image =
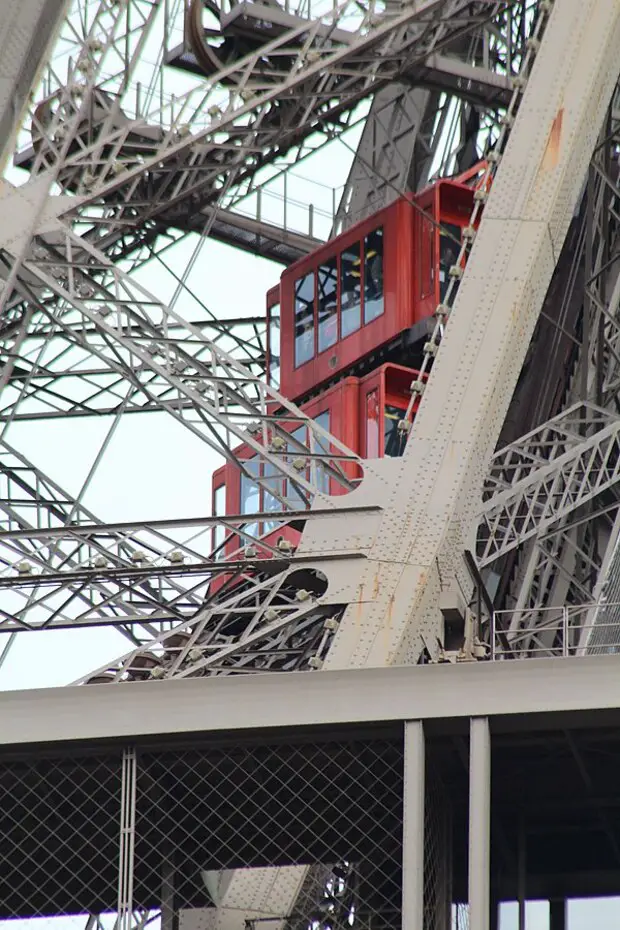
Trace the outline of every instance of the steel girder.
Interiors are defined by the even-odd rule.
[[[456,575],[465,591],[471,583],[460,553],[474,547],[475,507],[490,460],[564,236],[579,200],[585,172],[616,81],[615,65],[607,64],[620,24],[620,8],[607,5],[556,4],[494,183],[447,331],[415,422],[412,442],[407,446],[396,496],[390,506],[360,584],[378,595],[346,612],[327,659],[329,666],[415,660],[427,643],[431,649],[442,626],[437,605],[440,592],[449,589]]]
[[[618,208],[617,197],[619,125],[617,103],[619,98],[617,86],[590,163],[582,213],[584,234],[574,255],[573,282],[584,277],[581,322],[575,329],[575,361],[569,366],[565,395],[568,405],[573,399],[586,398],[614,414],[619,410],[617,385],[613,374],[617,367],[616,342],[618,307]],[[610,493],[585,506],[546,532],[542,529],[520,555],[509,597],[505,601],[505,608],[511,611],[511,629],[521,627],[521,654],[527,654],[527,636],[535,633],[537,622],[544,623],[546,610],[552,605],[566,604],[576,608],[587,605],[613,587],[616,561],[610,559],[617,535],[618,513],[618,493]]]
[[[187,346],[191,344],[199,346],[197,354],[206,349],[212,355],[213,344],[206,343],[201,332],[180,322],[169,313],[165,326],[161,323],[165,313],[154,320],[151,311],[156,302],[117,268],[112,268],[106,256],[94,248],[85,236],[84,243],[67,228],[63,220],[55,222],[53,217],[62,215],[63,203],[61,199],[49,218],[46,214],[47,229],[52,224],[53,233],[45,232],[37,238],[35,248],[28,252],[28,229],[22,229],[19,241],[25,261],[18,273],[19,261],[10,260],[4,296],[8,311],[7,320],[11,330],[10,361],[14,362],[20,353],[18,305],[12,304],[9,296],[11,283],[17,283],[30,299],[29,314],[35,305],[40,313],[37,334],[40,341],[33,353],[35,360],[29,371],[17,373],[23,381],[20,393],[22,398],[34,380],[43,375],[52,379],[59,370],[55,365],[44,368],[38,364],[39,354],[51,338],[66,335],[68,347],[84,349],[84,359],[94,356],[108,363],[114,386],[109,392],[117,405],[122,402],[115,389],[123,376],[130,379],[130,393],[140,393],[144,400],[132,409],[167,409],[186,423],[201,404],[186,391],[188,379],[178,380],[176,385],[170,383],[167,373],[179,374],[184,362],[188,361]],[[141,3],[141,17],[131,25],[123,5],[101,3],[93,17],[84,17],[84,36],[73,74],[65,86],[58,82],[62,106],[55,100],[55,106],[43,114],[39,109],[34,122],[39,141],[32,173],[45,169],[44,178],[56,177],[65,183],[75,161],[82,163],[85,157],[92,167],[92,151],[110,141],[106,133],[111,133],[114,139],[120,133],[125,140],[135,137],[136,126],[129,127],[122,122],[118,129],[119,106],[94,89],[98,76],[107,67],[106,84],[113,87],[127,80],[139,55],[143,38],[148,31],[154,6],[149,3]],[[247,404],[246,413],[236,420],[235,436],[268,451],[270,467],[285,476],[297,493],[296,502],[307,500],[319,481],[316,475],[327,466],[325,451],[314,436],[314,450],[299,443],[291,450],[287,432],[276,435],[278,428],[264,415],[261,442],[256,443],[257,430],[248,432],[239,425],[240,420],[247,424]],[[429,3],[416,10],[413,18],[420,27],[417,38],[436,44],[448,36],[461,36],[465,27],[458,18],[459,6],[436,3]],[[96,98],[102,130],[98,137],[96,132],[90,135],[90,148],[81,141],[76,155],[71,152],[70,140],[78,138],[83,122],[85,100],[89,93],[98,94]],[[245,404],[231,388],[234,379],[230,377],[231,368],[214,375],[220,413],[232,409],[238,414]],[[72,563],[80,576],[74,579],[78,588],[89,582],[83,573],[92,573],[94,553],[90,551],[88,560],[72,558],[63,563],[66,570]],[[120,316],[106,333],[103,323],[111,306],[128,311],[128,297],[132,304],[130,314],[132,321],[119,326]],[[157,586],[159,599],[154,598],[152,607],[157,620],[170,615],[172,601],[161,597],[161,587]],[[488,4],[480,6],[480,19],[467,22],[465,32],[490,18],[503,5]],[[124,58],[111,69],[105,65],[107,53],[116,51],[116,45],[125,48]],[[265,485],[273,496],[283,498],[290,509],[283,486],[274,484],[272,474]],[[30,218],[37,219],[36,208],[43,189],[33,184],[35,199],[31,204]],[[86,197],[81,203],[78,219],[90,221],[88,214],[89,203]],[[59,372],[67,377],[83,368],[83,360],[78,358],[67,372]],[[204,376],[189,382],[195,384],[197,396],[204,395]],[[341,467],[337,466],[328,473],[347,483]],[[285,415],[286,426],[300,422],[297,411],[293,417]],[[92,188],[95,177],[82,177],[84,189]],[[95,382],[93,394],[96,406],[103,393]],[[340,462],[351,463],[351,459],[343,449],[343,454],[335,456]],[[206,403],[195,420],[203,427]],[[130,583],[142,581],[145,573],[135,572]],[[285,455],[277,446],[277,440],[286,438]],[[15,193],[9,188],[5,192],[8,207]],[[116,335],[121,337],[124,354],[119,356]],[[311,461],[309,472],[297,466],[301,457],[304,465]],[[161,368],[151,362],[159,355],[164,360]],[[144,372],[143,380],[135,359],[140,357]],[[142,316],[137,326],[135,310],[139,304]],[[80,84],[75,78],[80,73],[86,76],[87,82]],[[97,377],[106,367],[91,372],[87,377]],[[411,34],[404,41],[403,48],[411,48]],[[225,382],[227,396],[223,400],[220,385]],[[222,436],[213,441],[218,449],[222,448]],[[79,275],[84,271],[91,275],[91,283]],[[62,358],[66,350],[61,347],[54,361]],[[7,411],[10,423],[15,416],[14,408]],[[119,595],[115,592],[109,596],[109,604],[113,603]],[[259,382],[255,375],[251,380],[251,390]],[[23,578],[23,584],[33,590],[30,580]],[[58,309],[69,312],[58,320]],[[230,360],[220,353],[217,357],[228,364]],[[261,420],[259,410],[254,403],[253,412]],[[250,535],[241,533],[246,542],[252,542]],[[131,617],[137,622],[139,617],[134,608]],[[436,25],[439,31],[433,39],[432,29]],[[109,216],[104,221],[104,228],[109,229]],[[85,299],[91,306],[83,313]],[[42,284],[44,307],[40,304]],[[101,287],[102,280],[108,285],[107,290]],[[55,619],[63,623],[60,612]],[[222,324],[213,324],[216,332]],[[86,411],[98,408],[86,405]],[[10,364],[3,369],[6,377]],[[123,399],[126,409],[132,406]],[[87,611],[82,618],[89,622]],[[110,248],[109,236],[104,244]],[[330,453],[334,452],[333,443],[330,443]],[[20,204],[24,192],[19,191]],[[167,335],[161,339],[162,328]],[[50,572],[51,562],[44,571]],[[92,277],[97,289],[92,289]],[[441,19],[449,13],[452,18]],[[117,409],[112,406],[98,409]],[[247,94],[240,99],[247,102]],[[145,338],[152,340],[145,346]],[[401,16],[396,25],[404,21]],[[389,39],[389,29],[384,29]],[[161,378],[160,387],[155,383]],[[187,375],[187,364],[183,373]]]
[[[65,497],[56,485],[44,496],[41,475],[25,482],[34,469],[22,457],[12,470],[3,462],[2,473],[18,477],[19,500],[4,507],[7,517],[0,538],[7,575],[0,577],[0,591],[44,594],[52,601],[62,592],[66,602],[52,617],[35,622],[33,604],[28,602],[23,612],[3,616],[0,631],[45,629],[108,624],[129,624],[172,625],[162,633],[163,640],[182,627],[193,624],[201,608],[212,601],[215,613],[220,608],[207,590],[215,577],[226,576],[228,591],[242,581],[246,600],[253,575],[279,575],[286,570],[302,570],[313,563],[310,555],[285,555],[255,534],[261,522],[273,523],[274,512],[108,525],[95,522],[93,515]],[[615,487],[620,477],[620,417],[587,404],[578,404],[492,456],[478,534],[477,561],[482,569],[539,533],[552,540],[571,515],[607,490]],[[280,525],[330,520],[332,509],[289,512],[283,513]],[[237,539],[237,557],[229,554],[225,562],[212,544],[212,532],[217,529],[222,546],[225,539]],[[341,520],[379,514],[379,506],[338,507]],[[108,593],[104,602],[87,609],[85,590],[97,585]],[[252,625],[258,636],[244,646],[243,636],[233,653],[255,651],[254,645],[265,622],[254,617]],[[342,549],[332,553],[335,559],[353,558],[356,551]],[[291,637],[297,633],[295,616],[287,624]],[[191,644],[199,649],[204,625]],[[17,563],[26,563],[19,576],[14,574]],[[156,643],[145,643],[145,654],[156,648]],[[28,521],[21,515],[29,509],[34,514]],[[10,485],[3,497],[11,501]],[[264,576],[256,590],[265,588]],[[117,605],[123,614],[112,612]]]
[[[0,130],[0,170],[10,155],[22,114],[27,105],[28,98],[53,44],[69,0],[4,0],[0,30]]]
[[[409,611],[403,611],[403,604],[398,599],[399,580],[393,572],[391,577],[380,565],[380,571],[376,572],[376,564],[373,568],[376,588],[369,586],[368,590],[373,592],[375,602],[369,612],[368,608],[369,600],[364,601],[360,596],[356,605],[356,609],[361,605],[363,632],[367,641],[354,643],[354,648],[350,649],[351,639],[351,622],[346,613],[340,624],[340,628],[335,630],[336,634],[335,642],[328,655],[328,661],[332,662],[332,655],[335,663],[342,662],[344,656],[347,656],[344,663],[364,661],[376,661],[379,651],[383,652],[389,661],[399,650],[399,645],[402,641],[403,614],[406,614],[405,623],[416,628],[416,634],[419,634],[421,625],[420,620],[424,611],[424,600],[415,605],[416,609],[412,618]],[[448,539],[437,534],[431,539],[431,543],[435,545],[441,543],[442,549],[437,558],[442,560],[440,566],[438,561],[439,588],[443,583],[441,578],[442,570],[447,570],[447,576],[450,583],[455,571],[458,575],[459,568],[455,563],[457,556],[462,550],[463,541],[462,525],[466,520],[467,514],[463,505],[454,507],[454,491],[458,490],[466,498],[471,508],[471,498],[477,496],[471,491],[476,481],[482,482],[482,474],[476,465],[472,468],[471,454],[469,460],[467,454],[456,457],[462,461],[466,461],[469,469],[473,472],[470,484],[466,486],[463,482],[456,481],[450,493],[452,496],[449,502],[451,508],[449,516],[452,532],[448,534]],[[476,247],[472,255],[468,275],[460,292],[459,299],[456,304],[456,309],[452,326],[456,327],[459,320],[459,307],[463,307],[464,297],[467,281],[475,280],[472,270],[472,264],[475,269],[477,260],[480,265],[477,272],[481,273],[483,267],[487,273],[489,268],[478,257],[483,250],[480,246],[480,241],[484,242],[484,230],[489,224],[489,214],[488,212]],[[592,14],[587,28],[591,31],[599,27],[600,31],[598,37],[601,46],[608,42],[606,54],[602,56],[606,63],[609,53],[609,46],[616,38],[614,31],[614,24],[610,22],[605,23],[605,30],[600,19],[597,19],[597,11],[600,15],[600,6],[592,4],[592,9],[585,12]],[[546,179],[551,190],[547,190],[551,203],[546,205],[547,212],[551,212],[551,205],[557,206],[558,201],[565,195],[569,200],[573,193],[574,183],[574,178],[569,176],[567,180],[563,177],[564,185],[559,184],[557,177],[550,179]],[[402,519],[402,502],[400,508],[400,513],[395,513],[393,502],[385,511],[389,513],[390,523],[386,525],[392,525],[392,539],[395,535],[394,528],[400,533],[399,543],[407,539],[411,540],[412,528],[415,532],[415,526],[408,525],[403,528]],[[570,99],[567,116],[575,120],[581,131],[583,124],[583,113],[586,104],[591,103],[582,89],[581,95],[575,94],[576,99]],[[371,558],[378,562],[378,548],[382,549],[382,558],[393,556],[394,552],[390,553],[390,540],[385,538],[383,532],[386,524],[382,521],[379,531],[374,535],[376,539],[383,537],[380,543],[375,544],[374,549],[371,553]],[[593,92],[594,86],[596,90],[596,96],[600,95],[604,96],[604,90],[601,92],[601,85],[604,81],[600,73],[591,74],[583,76],[583,63],[579,72],[588,91]],[[488,430],[487,434],[481,433],[480,424],[476,424],[478,434],[476,438],[482,448],[477,450],[483,460],[486,451],[490,454],[491,449],[487,448],[491,443],[489,434],[497,424],[492,422],[487,424]],[[409,482],[413,475],[418,480],[423,472],[420,466],[420,455],[416,458],[415,454],[408,454],[406,464],[411,470],[406,480],[401,472],[398,477]],[[371,642],[371,637],[376,635],[379,630],[383,631],[383,624],[387,619],[389,627],[395,618],[395,629],[388,629],[380,650],[373,650],[374,642]],[[428,428],[433,419],[432,414],[427,414],[426,421],[422,416],[421,421],[416,428],[416,441],[421,438],[424,444],[424,428]],[[553,243],[556,247],[562,237],[562,226],[564,219],[564,213],[560,209],[560,219],[551,231],[556,235]],[[557,35],[562,36],[561,24],[565,26],[570,13],[566,14],[566,6],[561,21],[558,16],[559,25],[556,25],[556,41],[558,41]],[[566,153],[560,152],[555,163],[549,171],[553,175],[557,170],[559,165],[564,165]],[[579,36],[581,31],[586,29],[585,23],[575,20],[570,26]],[[543,263],[543,268],[537,269],[543,284],[538,280],[537,294],[540,294],[541,286],[544,286],[545,268]],[[432,589],[432,584],[435,579],[431,576],[429,585],[429,573],[427,572],[425,582],[427,586],[426,591],[433,595],[437,594]],[[571,154],[577,163],[577,168],[584,154],[580,151],[574,152],[575,147],[573,143]],[[429,410],[429,406],[433,405],[429,398],[433,396],[431,387],[425,399],[422,410]],[[439,357],[439,361],[446,357],[446,353],[450,347],[450,339],[448,339]],[[416,643],[404,644],[410,647],[407,652],[409,658],[415,655]],[[465,402],[467,395],[467,390],[463,390],[463,395],[457,394],[458,401],[463,403],[464,408],[467,409]],[[416,515],[413,507],[405,519],[414,523]],[[435,463],[438,475],[441,470],[442,464],[439,455]],[[435,441],[437,445],[441,445],[442,438],[435,428]],[[226,670],[226,660],[230,655],[221,655],[222,669]],[[434,415],[438,415],[438,395],[434,400]],[[471,437],[466,441],[459,436],[459,440],[466,447],[469,441],[471,451]],[[415,589],[415,579],[411,577],[404,579],[405,583],[409,586],[413,580]],[[326,634],[333,632],[334,628],[330,625],[324,629]],[[392,600],[387,604],[385,600],[386,595],[391,596]],[[534,309],[530,308],[529,318],[534,317]],[[496,190],[502,190],[499,177]],[[520,336],[522,341],[526,341],[526,337],[521,331]],[[491,212],[491,220],[500,218]],[[505,157],[507,161],[510,145],[506,150]],[[462,318],[466,320],[465,311],[461,310]],[[527,166],[522,165],[525,169],[524,173],[527,179]],[[458,526],[459,520],[461,524],[461,532],[459,532]],[[448,332],[458,332],[458,327]],[[411,443],[410,448],[414,448],[417,443]],[[437,626],[437,617],[432,622]],[[593,113],[589,112],[587,117],[591,118]],[[510,376],[508,381],[507,390],[510,386]],[[422,450],[418,451],[428,453],[428,449]],[[421,484],[424,494],[424,484],[422,480]],[[403,563],[397,569],[403,570]],[[489,210],[494,201],[490,201]],[[425,544],[428,545],[428,540],[424,539]],[[499,335],[496,329],[495,338]],[[547,87],[552,82],[546,82]],[[345,634],[343,649],[343,634]],[[397,562],[398,555],[393,561]],[[592,106],[586,108],[591,111]],[[533,153],[540,155],[540,151]],[[495,199],[499,200],[499,193]],[[439,395],[437,389],[434,394]],[[366,577],[371,580],[367,572]],[[394,619],[394,605],[396,615]],[[590,86],[587,85],[589,77]],[[572,13],[576,15],[574,8]],[[531,285],[531,277],[528,281]],[[471,424],[467,425],[471,430]],[[396,515],[396,521],[392,520]],[[237,596],[241,597],[241,591]],[[399,625],[402,629],[396,629]],[[395,475],[391,474],[393,480]],[[335,619],[327,617],[328,620]],[[545,254],[544,258],[549,259]],[[511,374],[514,374],[514,367]],[[486,348],[490,348],[487,343]],[[277,617],[273,622],[277,622]],[[344,629],[346,624],[348,629]],[[432,454],[430,459],[432,463]]]
[[[564,520],[571,513],[615,485],[620,477],[620,419],[604,410],[587,404],[576,404],[516,443],[510,445],[493,456],[486,486],[481,525],[478,538],[478,562],[482,568],[535,535],[546,536],[553,525]]]
[[[224,454],[234,441],[244,441],[306,498],[311,486],[301,472],[309,461],[325,457],[317,427],[241,367],[121,270],[109,257],[118,236],[127,226],[147,228],[164,209],[184,208],[201,192],[213,189],[216,203],[224,194],[217,178],[226,177],[225,190],[238,181],[237,171],[247,172],[256,152],[293,143],[281,123],[268,129],[265,120],[272,104],[292,93],[296,101],[295,134],[310,130],[384,84],[412,61],[484,22],[502,5],[445,3],[436,0],[386,16],[375,26],[363,19],[354,42],[337,43],[327,38],[321,21],[300,26],[262,48],[260,56],[292,53],[291,41],[304,40],[289,78],[273,87],[251,81],[256,55],[237,65],[239,80],[225,110],[214,114],[215,98],[221,101],[221,84],[216,82],[175,102],[175,112],[159,113],[162,132],[151,144],[151,157],[122,156],[142,124],[121,119],[118,100],[109,100],[92,84],[120,30],[136,31],[118,11],[110,23],[102,13],[104,38],[86,43],[82,65],[92,83],[77,88],[72,79],[60,92],[62,103],[38,118],[34,181],[17,192],[7,189],[5,203],[31,201],[15,249],[15,234],[8,242],[8,275],[1,300],[12,338],[3,377],[8,380],[35,312],[54,328],[54,336],[98,359],[134,384],[137,389]],[[73,189],[79,206],[64,214],[62,197],[45,219],[45,232],[38,228],[40,203],[53,179]],[[313,440],[309,447],[285,437],[266,409],[274,401],[285,408],[288,425],[304,422]],[[333,440],[334,463],[321,462],[322,469],[348,486],[340,464],[352,460],[342,446]],[[143,28],[130,60],[123,63],[129,75],[148,31],[153,6],[143,1]],[[303,468],[294,471],[273,447],[273,441],[292,443]],[[86,104],[98,107],[99,131],[80,138]],[[208,110],[208,128],[188,136],[178,130]],[[285,501],[283,485],[271,478],[258,478],[278,500]],[[170,326],[186,331],[175,344],[157,344]],[[192,341],[210,362],[200,361],[184,348]],[[255,432],[246,430],[254,419],[260,422]],[[226,145],[222,134],[229,132],[231,141]],[[468,20],[461,19],[467,5]]]
[[[431,176],[444,176],[467,170],[476,159],[476,142],[484,150],[494,139],[488,115],[505,109],[511,101],[512,77],[518,74],[527,32],[527,4],[506,10],[505,36],[496,26],[495,35],[490,29],[483,34],[483,38],[466,36],[451,51],[451,57],[435,55],[428,62],[428,69],[420,68],[415,78],[401,84],[390,85],[375,95],[344,189],[334,225],[335,232],[346,228],[388,204],[406,190],[416,191],[429,183]],[[489,71],[489,61],[502,54],[502,74]],[[470,116],[474,116],[475,138],[467,138],[466,124]],[[461,164],[458,153],[468,147],[468,165]],[[452,87],[447,80],[448,73],[461,78]],[[439,140],[447,138],[450,143],[442,145]],[[436,159],[443,146],[441,162]],[[454,108],[455,96],[460,99]]]

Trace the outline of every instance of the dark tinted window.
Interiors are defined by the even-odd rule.
[[[383,232],[381,228],[368,233],[364,241],[364,322],[368,323],[375,319],[383,313],[384,309],[383,280]]]
[[[403,454],[406,442],[406,433],[402,432],[398,430],[398,423],[406,416],[406,410],[390,405],[386,405],[384,415],[384,455],[392,457],[398,457]]]
[[[314,355],[314,274],[311,273],[295,281],[295,366],[297,367],[312,359]]]
[[[340,260],[341,290],[341,337],[344,338],[360,328],[361,322],[361,266],[360,243],[355,243],[341,253]]]
[[[269,383],[278,389],[280,382],[280,306],[278,304],[268,309],[269,331],[268,330],[269,345]]]
[[[337,262],[334,258],[318,267],[317,278],[318,336],[318,349],[319,353],[334,345],[338,339],[337,324]]]

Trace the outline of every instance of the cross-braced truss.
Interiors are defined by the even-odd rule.
[[[572,349],[566,366],[564,402],[570,405],[576,398],[584,398],[615,415],[618,410],[618,386],[615,374],[618,364],[616,344],[619,294],[618,253],[618,92],[617,88],[591,159],[579,222],[582,230],[567,279],[581,305]],[[535,631],[538,622],[544,623],[547,610],[554,605],[588,605],[610,587],[607,580],[615,573],[615,562],[610,560],[617,534],[618,496],[616,489],[589,503],[586,491],[582,507],[550,529],[542,526],[519,555],[517,568],[508,567],[515,575],[505,602],[503,622],[524,630],[520,654],[528,655],[527,637]],[[601,477],[614,467],[613,456],[602,466]]]
[[[441,94],[455,92],[468,103],[508,109],[500,123],[497,112],[488,119],[489,179],[502,157],[552,3],[425,2],[395,9],[344,3],[312,21],[292,16],[281,33],[172,100],[149,91],[129,102],[136,65],[157,15],[156,5],[137,0],[139,29],[128,16],[132,0],[109,0],[99,5],[83,4],[70,81],[48,76],[46,98],[32,114],[31,149],[20,156],[34,179],[21,192],[5,188],[5,207],[26,203],[25,220],[17,235],[4,238],[5,285],[1,297],[6,333],[3,377],[11,384],[5,422],[60,410],[69,398],[50,400],[49,389],[57,374],[72,391],[77,377],[85,408],[116,413],[126,397],[128,410],[163,409],[212,447],[238,462],[233,446],[243,442],[265,465],[252,477],[283,507],[282,519],[308,524],[347,513],[321,494],[326,476],[355,492],[364,464],[261,381],[261,347],[208,320],[207,328],[190,325],[132,275],[165,244],[184,234],[189,212],[200,218],[192,226],[205,234],[216,229],[219,211],[232,210],[250,194],[285,149],[295,161],[321,137],[339,137],[352,122],[358,102],[397,81],[415,80]],[[12,574],[5,588],[32,605],[47,597],[49,626],[96,624],[118,612],[126,633],[137,631],[136,648],[93,677],[110,681],[251,671],[321,668],[352,599],[323,598],[325,580],[312,558],[285,558],[248,529],[248,516],[185,524],[101,525],[66,496],[65,510],[41,509],[54,516],[50,529],[12,518],[3,542]],[[548,535],[616,484],[616,419],[586,404],[577,416],[572,409],[496,457],[489,481],[481,543],[487,558],[496,560],[543,529]],[[484,35],[489,24],[507,27],[496,45],[488,41],[455,63],[450,53],[469,36]],[[212,530],[219,527],[239,541],[239,557],[223,563],[209,551]],[[426,117],[427,171],[446,135]],[[428,353],[427,368],[438,349],[457,288],[453,285]],[[119,918],[129,927],[132,899],[126,885],[119,896]],[[518,53],[499,60],[512,41],[515,9],[520,16]],[[5,630],[28,627],[28,612],[6,618]],[[603,43],[601,4],[592,3],[593,20]],[[450,144],[442,168],[457,164],[460,151]],[[467,110],[460,108],[461,142],[468,141]],[[254,10],[264,22],[273,14],[273,5],[259,4]],[[527,10],[535,10],[533,35],[526,46]],[[105,54],[125,47],[124,54],[104,68]],[[469,268],[487,268],[473,247]],[[594,96],[604,80],[588,75]],[[517,83],[514,77],[525,52],[525,68]],[[444,96],[443,120],[454,119]],[[343,545],[340,558],[349,561],[353,550]],[[38,488],[28,489],[29,500],[38,501]],[[290,434],[303,425],[305,440]],[[552,242],[562,242],[561,221]],[[15,570],[14,556],[29,565]],[[64,495],[48,483],[46,493]]]
[[[357,460],[259,380],[262,344],[250,344],[250,378],[232,354],[247,351],[249,322],[238,321],[239,338],[233,327],[214,321],[200,327],[186,323],[178,312],[159,301],[115,262],[120,234],[126,247],[127,218],[136,233],[152,228],[160,211],[190,203],[231,205],[226,193],[244,191],[234,166],[247,173],[260,167],[242,158],[246,138],[261,140],[261,152],[269,149],[267,110],[285,95],[288,108],[303,98],[308,126],[315,126],[337,102],[340,112],[351,110],[355,102],[422,60],[429,69],[429,48],[435,49],[432,64],[450,70],[437,56],[444,44],[469,42],[467,56],[480,67],[476,76],[451,67],[472,96],[472,78],[488,90],[493,105],[509,106],[509,115],[491,138],[500,153],[513,120],[510,79],[519,60],[515,33],[524,34],[528,4],[519,5],[520,25],[507,4],[481,4],[466,11],[476,16],[465,24],[463,5],[436,2],[358,22],[355,41],[323,20],[290,23],[291,29],[257,52],[172,102],[160,98],[158,106],[126,113],[121,108],[154,10],[143,3],[141,32],[125,16],[121,5],[100,5],[96,16],[82,18],[81,55],[65,87],[53,73],[47,76],[48,103],[32,118],[32,176],[54,177],[63,189],[77,195],[77,206],[58,210],[42,232],[36,215],[20,255],[7,255],[6,317],[13,331],[10,351],[11,384],[17,392],[6,408],[8,420],[60,414],[68,407],[49,385],[80,379],[89,391],[70,412],[165,409],[215,449],[234,458],[233,445],[242,441],[267,464],[251,477],[285,508],[310,501],[327,474],[351,489],[361,474]],[[501,61],[500,40],[475,45],[482,26],[491,21],[506,27],[512,55],[504,55],[502,80],[492,79],[488,70],[491,52]],[[180,575],[159,552],[149,568],[105,568],[115,581],[159,575]],[[55,577],[58,584],[91,582],[95,557],[81,537],[73,577],[66,570]],[[285,79],[256,70],[258,62],[294,52],[297,65]],[[513,518],[502,515],[486,545],[499,546],[489,558],[494,558],[532,533],[535,522],[499,545],[500,528]],[[56,568],[49,562],[39,575],[29,569],[20,586],[49,585]],[[329,65],[330,93],[308,94],[326,61]],[[124,56],[115,65],[105,58],[120,30],[126,36]],[[219,569],[203,552],[203,586]],[[302,422],[308,425],[307,443],[289,435]],[[241,553],[253,542],[245,527],[239,535]],[[280,147],[287,148],[286,124],[276,128]],[[85,97],[91,96],[87,133],[84,118]],[[125,254],[146,255],[138,241]],[[346,22],[348,5],[338,8],[338,22]],[[362,73],[358,55],[374,64]],[[27,362],[17,373],[11,368],[18,358]],[[223,133],[234,139],[235,146],[225,144]],[[589,489],[588,499],[600,490],[598,485]],[[346,77],[337,70],[346,64]]]

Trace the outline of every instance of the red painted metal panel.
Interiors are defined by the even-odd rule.
[[[432,317],[440,297],[439,260],[440,222],[464,227],[469,220],[473,204],[473,188],[451,181],[442,181],[418,195],[407,195],[297,262],[284,272],[281,279],[281,391],[291,399],[303,398],[351,368],[416,324]],[[363,256],[365,239],[379,228],[383,232],[383,312],[351,332],[343,332],[343,274],[350,251],[358,248]],[[331,273],[337,275],[337,287],[330,296],[333,306],[338,303],[339,313],[322,325],[333,326],[334,341],[324,351],[318,336],[317,291],[322,280],[329,279]],[[309,300],[312,287],[314,291],[314,323],[309,309],[306,317],[297,319],[300,358],[296,359],[296,339],[295,298],[296,290],[307,275],[314,275],[313,285],[306,281],[303,298]],[[370,259],[358,261],[359,291],[364,295]],[[366,256],[373,255],[371,246]],[[333,341],[326,335],[324,342]]]

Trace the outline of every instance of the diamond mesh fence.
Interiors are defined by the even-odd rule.
[[[121,755],[116,756],[88,757],[33,758],[0,762],[0,920],[48,918],[116,910],[118,901],[119,809],[121,790]]]
[[[424,900],[424,930],[447,930],[451,924],[452,878],[452,823],[450,799],[437,767],[431,763],[427,766],[425,807]]]
[[[367,736],[249,739],[163,748],[116,749],[105,752],[0,758],[0,930],[28,925],[28,930],[126,929],[150,926],[162,930],[335,930],[360,927],[369,930],[398,930],[401,926],[403,799],[403,733],[374,732]],[[424,930],[446,930],[450,925],[450,809],[438,778],[428,778],[426,829]]]
[[[214,907],[220,911],[217,919],[233,926],[234,916],[243,911],[246,921],[271,927],[298,926],[348,926],[351,919],[362,927],[395,927],[400,915],[403,751],[400,740],[370,739],[349,741],[213,747],[208,751],[190,750],[141,755],[137,785],[134,903],[147,910],[158,906],[163,881],[175,912],[180,912],[180,930],[200,930],[212,924]]]

